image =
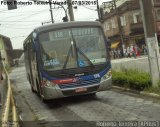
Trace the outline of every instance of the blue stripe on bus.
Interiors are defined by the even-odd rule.
[[[96,78],[100,78],[104,76],[109,70],[111,67],[111,63],[108,64],[106,69],[97,74],[90,75],[86,76],[81,76],[77,78],[81,78],[83,80],[91,80]],[[41,72],[42,76],[43,77],[50,81],[54,80],[58,80],[56,79],[61,80],[61,77],[60,79],[58,78],[56,78],[48,76],[46,72],[43,71]],[[96,76],[99,75],[98,77]],[[63,79],[65,79],[64,77]],[[76,78],[76,77],[75,76],[75,78]]]
[[[111,63],[110,62],[107,66],[107,68],[99,73],[100,75],[100,77],[102,77],[109,71],[111,67]]]
[[[42,76],[43,77],[50,81],[53,80],[58,79],[53,77],[48,76],[46,72],[43,71],[41,72]]]

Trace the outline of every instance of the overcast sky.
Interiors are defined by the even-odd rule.
[[[7,5],[5,5],[1,2],[4,0],[0,0],[0,34],[4,35],[10,38],[12,42],[13,48],[16,49],[23,48],[23,43],[24,39],[28,36],[35,27],[41,26],[41,23],[51,21],[51,18],[49,10],[49,5],[37,5],[31,4],[33,5],[18,6],[18,9],[12,10],[7,10]],[[75,10],[74,8],[74,12],[75,20],[78,21],[83,21],[88,20],[93,21],[97,19],[98,18],[96,9],[96,5],[85,5],[83,6],[76,6],[79,7]],[[60,8],[58,9],[53,9],[53,17],[55,21],[55,23],[60,22],[62,22],[62,19],[65,15],[64,10]],[[109,1],[111,0],[99,0],[99,3],[101,6],[102,2]],[[28,0],[16,0],[19,1],[30,1]],[[56,1],[65,1],[63,0],[53,0]],[[91,1],[96,1],[94,0],[89,0]],[[67,7],[65,6],[64,6],[65,8]],[[44,1],[46,0],[42,0]],[[81,0],[77,0],[79,1]]]

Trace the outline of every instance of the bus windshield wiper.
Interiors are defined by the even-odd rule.
[[[92,67],[95,67],[93,64],[83,51],[79,49],[76,45],[76,41],[74,37],[73,36],[72,30],[71,29],[71,33],[73,44],[72,43],[68,51],[67,57],[63,66],[63,70],[66,69],[67,64],[70,56],[72,52],[73,53],[75,51],[72,51],[74,47],[75,50],[76,56],[77,65],[79,68],[78,59],[78,52],[85,58]]]
[[[72,45],[71,45],[68,51],[67,57],[63,66],[63,71],[65,69],[69,59],[72,49]]]
[[[73,38],[73,33],[72,35],[72,39],[75,45],[76,51],[77,52],[79,52],[83,57],[84,55],[84,57],[89,63],[92,67],[95,67],[88,57],[85,55],[85,53],[76,46],[76,42],[74,36]],[[77,64],[78,62],[78,53],[77,55]]]
[[[89,63],[92,67],[96,67],[94,65],[90,60],[85,54],[84,52],[77,47],[77,52],[78,50],[80,54],[84,56],[84,57]]]

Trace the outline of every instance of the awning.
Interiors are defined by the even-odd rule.
[[[112,48],[117,48],[120,42],[113,42],[115,43],[111,44],[111,48],[114,49]]]

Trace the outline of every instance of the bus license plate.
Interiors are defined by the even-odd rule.
[[[74,91],[77,93],[82,92],[86,92],[87,90],[87,88],[85,88],[81,87],[83,88],[78,88]]]

